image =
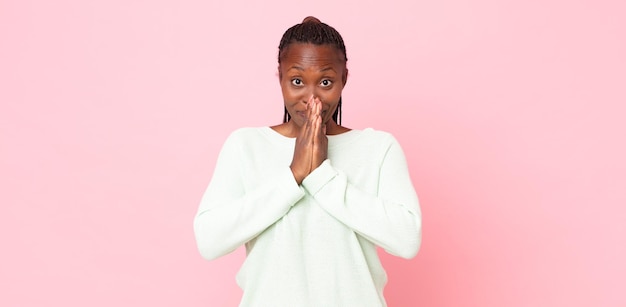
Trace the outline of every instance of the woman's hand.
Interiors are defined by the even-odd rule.
[[[320,100],[312,96],[307,103],[307,119],[304,125],[301,129],[296,141],[293,159],[290,167],[297,183],[301,184],[303,180],[327,158],[327,145],[328,141],[326,135],[326,128],[321,115],[322,104]]]
[[[328,147],[328,139],[326,135],[326,126],[323,120],[322,113],[322,102],[317,97],[314,101],[315,108],[314,115],[315,119],[313,133],[314,131],[313,141],[314,139],[312,157],[311,172],[319,166],[327,159]]]

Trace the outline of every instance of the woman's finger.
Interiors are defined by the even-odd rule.
[[[315,114],[317,115],[321,115],[321,108],[322,104],[320,99],[318,98],[316,98],[315,101],[316,108],[315,110]]]

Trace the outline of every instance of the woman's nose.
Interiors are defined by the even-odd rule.
[[[306,88],[308,89],[304,91],[302,98],[302,102],[306,104],[311,98],[312,97],[319,97],[316,92],[315,88]]]

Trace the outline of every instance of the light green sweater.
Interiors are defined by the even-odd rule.
[[[268,127],[239,129],[231,134],[222,148],[210,183],[201,201],[194,223],[194,227],[198,248],[203,257],[210,260],[229,253],[245,243],[247,257],[237,276],[237,282],[244,292],[240,306],[285,307],[386,306],[382,291],[388,279],[377,255],[376,245],[394,255],[409,259],[415,256],[421,243],[421,214],[417,196],[410,179],[405,157],[397,141],[391,134],[371,129],[354,130],[338,135],[328,137],[328,158],[298,186],[289,168],[294,152],[295,138],[286,138]]]

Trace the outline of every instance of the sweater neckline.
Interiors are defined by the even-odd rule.
[[[352,129],[343,133],[334,135],[327,135],[328,139],[328,146],[333,147],[351,142],[356,139],[365,131],[372,130],[371,128],[367,128],[364,130],[360,130]],[[264,126],[260,128],[264,134],[268,136],[271,139],[281,143],[292,145],[295,143],[296,137],[288,137],[281,134],[268,126]]]

